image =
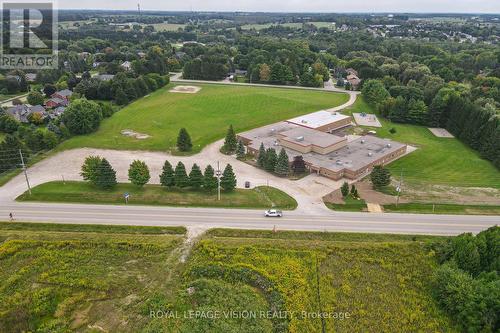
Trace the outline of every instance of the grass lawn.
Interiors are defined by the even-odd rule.
[[[272,187],[258,187],[250,190],[240,189],[228,193],[222,192],[221,201],[217,201],[217,194],[198,191],[175,189],[168,190],[159,185],[146,185],[143,189],[128,183],[120,183],[112,190],[101,190],[86,182],[65,182],[57,181],[42,184],[33,188],[31,197],[27,192],[23,194],[16,199],[22,201],[63,202],[114,204],[125,204],[123,194],[127,192],[130,194],[129,204],[146,205],[182,206],[203,207],[251,208],[257,209],[274,207],[282,209],[293,209],[297,208],[297,202],[285,193]]]
[[[407,156],[391,163],[388,167],[394,176],[398,177],[403,169],[405,183],[420,184],[424,183],[456,186],[463,187],[483,187],[500,188],[500,172],[488,161],[480,158],[477,152],[473,150],[457,139],[441,138],[435,137],[426,127],[413,125],[393,123],[379,116],[379,119],[383,126],[382,128],[373,128],[379,136],[406,143],[419,148]],[[359,97],[355,104],[346,113],[359,112],[374,113],[374,110]],[[397,131],[394,135],[388,131],[393,127]]]
[[[180,24],[162,23],[151,24],[156,29],[154,30],[159,32],[166,31],[177,31],[181,28],[182,29],[184,29],[186,25],[184,24]],[[143,25],[143,27],[147,26],[148,25]]]
[[[3,141],[6,135],[5,133],[0,133],[0,143]]]
[[[228,127],[231,123],[237,132],[243,131],[300,115],[343,104],[348,100],[348,94],[292,89],[220,85],[197,85],[203,88],[195,94],[172,93],[168,91],[174,86],[171,84],[129,105],[103,121],[98,131],[90,135],[74,137],[62,143],[57,149],[67,149],[81,147],[90,147],[115,149],[176,151],[176,140],[180,128],[185,127],[191,136],[193,143],[193,153],[198,152],[206,145],[224,137]],[[130,129],[140,133],[149,134],[151,138],[141,140],[124,136],[119,132],[124,129]]]
[[[500,206],[496,205],[471,205],[449,204],[416,203],[404,203],[397,206],[394,204],[383,206],[385,212],[417,213],[422,214],[459,214],[482,215],[500,215]]]
[[[326,202],[325,205],[329,208],[333,210],[339,211],[354,212],[359,212],[366,211],[367,209],[366,202],[363,200],[356,200],[349,196],[350,197],[344,198],[345,204],[338,204],[330,203]]]

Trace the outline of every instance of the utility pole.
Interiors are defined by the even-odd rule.
[[[26,166],[24,162],[24,159],[22,154],[22,150],[20,149],[19,148],[19,152],[21,160],[21,166],[23,170],[25,177],[28,189],[28,191],[30,195],[32,194],[30,185],[27,173]]]
[[[401,169],[400,181],[398,186],[397,189],[398,194],[397,195],[397,199],[396,206],[400,205],[399,204],[400,194],[402,190],[403,176],[403,169]]]
[[[220,186],[221,181],[220,181],[222,173],[220,169],[220,165],[218,160],[217,165],[216,175],[218,184],[218,201],[222,200],[221,199],[221,184]]]

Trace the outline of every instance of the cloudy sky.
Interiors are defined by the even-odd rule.
[[[144,10],[164,10],[168,11],[181,10],[208,11],[257,11],[280,12],[422,12],[485,13],[500,13],[500,0],[185,0],[181,1],[177,0],[109,0],[105,1],[99,0],[58,0],[58,7],[65,9],[119,9],[134,10],[139,2]]]

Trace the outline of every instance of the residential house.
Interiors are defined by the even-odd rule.
[[[35,73],[26,73],[25,76],[27,82],[35,82],[36,80],[37,74]]]
[[[66,106],[70,103],[69,102],[67,99],[57,98],[59,97],[54,97],[46,101],[45,106],[48,108],[55,108],[61,106]]]
[[[63,89],[65,90],[58,91],[51,95],[52,98],[57,98],[62,99],[69,100],[69,99],[73,93],[72,91],[68,89]]]
[[[47,117],[47,113],[44,107],[40,105],[31,106],[24,104],[20,105],[17,105],[7,109],[6,113],[18,121],[24,123],[28,123],[31,114],[38,113],[42,114],[42,118],[46,118]]]
[[[132,69],[132,63],[130,61],[126,61],[124,62],[120,65],[124,70],[129,71]]]
[[[357,76],[353,74],[349,74],[347,77],[347,80],[350,84],[352,88],[352,89],[356,90],[361,82],[361,81]]]
[[[97,80],[104,81],[109,81],[113,79],[114,77],[114,75],[110,74],[99,74],[93,77],[97,79]]]

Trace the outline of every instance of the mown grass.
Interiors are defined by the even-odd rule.
[[[354,212],[359,212],[366,211],[367,209],[366,203],[364,200],[360,200],[354,199],[350,197],[348,197],[344,199],[345,203],[343,204],[338,204],[327,202],[325,204],[327,207],[333,210],[339,211]]]
[[[500,172],[488,161],[480,158],[479,154],[455,138],[439,138],[433,135],[426,127],[413,125],[393,123],[379,116],[383,128],[369,128],[377,131],[378,136],[388,138],[414,146],[419,148],[410,154],[391,163],[388,167],[394,175],[400,175],[402,169],[405,182],[415,184],[436,184],[466,187],[481,187],[500,188]],[[349,113],[357,112],[376,113],[362,98],[358,98],[355,104],[344,112]],[[391,128],[397,129],[395,135],[389,132]]]
[[[185,127],[190,134],[193,142],[192,154],[198,152],[206,145],[224,137],[229,125],[233,125],[236,131],[243,131],[300,115],[343,104],[348,100],[348,94],[292,89],[259,87],[195,84],[203,88],[196,94],[173,93],[168,91],[175,85],[170,85],[134,102],[103,121],[97,132],[89,135],[74,137],[59,145],[58,150],[85,147],[140,150],[159,150],[176,152],[176,140],[180,128]],[[141,140],[124,136],[120,132],[125,129],[130,129],[140,133],[149,134],[150,138]]]
[[[383,206],[385,212],[411,213],[426,214],[450,214],[473,215],[500,215],[500,206],[496,205],[472,205],[450,204],[415,203],[403,203],[396,206],[395,204],[387,205]]]
[[[32,194],[24,193],[16,199],[22,201],[59,202],[110,204],[126,205],[123,194],[130,193],[128,204],[137,205],[191,206],[196,207],[253,208],[257,209],[274,207],[282,209],[294,209],[298,206],[296,201],[285,193],[272,187],[258,187],[254,189],[237,189],[231,192],[221,192],[221,201],[217,201],[217,193],[210,193],[203,191],[195,191],[188,189],[167,189],[159,185],[146,185],[142,188],[128,183],[121,183],[111,190],[101,190],[87,182],[70,181],[65,182],[57,181],[42,184],[32,188]]]

